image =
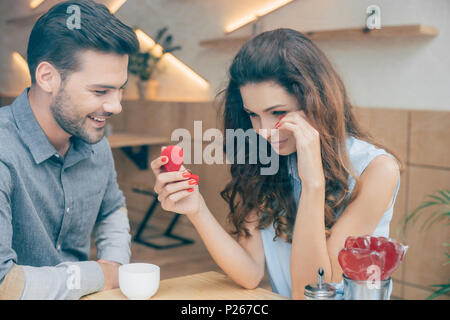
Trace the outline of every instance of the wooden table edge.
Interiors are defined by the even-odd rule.
[[[239,285],[235,284],[229,277],[224,274],[214,271],[205,272],[189,275],[182,276],[161,280],[160,287],[162,283],[169,284],[179,280],[184,281],[193,280],[201,282],[202,281],[207,282],[212,280],[218,282],[225,281],[226,285],[235,285],[237,290],[242,290],[241,293],[249,295],[249,299],[242,298],[242,295],[238,298],[231,296],[224,299],[208,298],[200,299],[189,297],[184,298],[162,299],[158,299],[158,291],[152,298],[148,299],[152,301],[165,300],[199,300],[197,301],[206,300],[243,300],[241,301],[250,300],[288,300],[288,298],[263,288],[247,289],[239,287]],[[121,292],[119,288],[98,292],[82,297],[81,300],[128,300]],[[254,296],[256,292],[256,297]]]

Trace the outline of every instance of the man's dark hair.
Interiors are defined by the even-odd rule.
[[[27,58],[32,83],[35,84],[35,71],[40,62],[47,61],[57,68],[63,77],[69,72],[76,71],[79,66],[77,55],[81,50],[91,50],[122,55],[136,53],[139,49],[139,43],[133,30],[111,14],[107,7],[90,0],[68,1],[57,4],[38,19],[33,28],[28,41]],[[73,27],[73,11],[68,7],[77,6],[80,13],[79,28]]]

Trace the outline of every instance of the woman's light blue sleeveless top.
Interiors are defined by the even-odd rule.
[[[290,266],[291,244],[287,242],[279,237],[274,241],[275,231],[271,223],[268,227],[261,231],[266,263],[270,281],[273,291],[289,298],[291,298],[292,289],[290,273]],[[383,149],[380,149],[371,144],[353,137],[348,137],[346,141],[348,153],[357,175],[360,176],[372,160],[379,155],[387,155],[393,157]],[[302,187],[301,181],[298,174],[297,163],[297,154],[296,152],[288,156],[288,165],[289,171],[292,181],[294,198],[298,207],[298,203]],[[400,184],[400,179],[399,179],[392,204],[382,217],[372,235],[379,236],[389,237],[389,226],[393,213],[393,208]],[[337,295],[336,299],[343,299],[343,280],[342,282],[333,284],[336,288]],[[356,182],[350,175],[349,180],[349,187],[352,191]],[[392,280],[389,291],[389,297],[392,290]],[[336,215],[338,216],[343,212],[342,211]]]

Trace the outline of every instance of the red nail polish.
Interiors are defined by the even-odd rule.
[[[165,156],[164,155],[161,159],[164,163],[168,161],[168,158]]]
[[[191,185],[196,185],[197,183],[198,182],[194,179],[190,180],[189,180],[188,184]]]
[[[280,117],[279,121],[275,124],[275,128],[278,128],[280,121],[286,116],[284,115]]]
[[[195,175],[196,174],[191,174],[190,178],[194,179],[194,181],[195,179],[198,185],[199,180],[199,176]]]
[[[195,189],[191,188],[186,191],[190,192],[193,192],[194,190]]]
[[[191,177],[191,173],[187,172],[185,172],[181,175],[185,178],[190,178]]]

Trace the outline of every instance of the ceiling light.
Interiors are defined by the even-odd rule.
[[[257,19],[270,13],[295,0],[278,0],[274,1],[250,14],[241,18],[226,26],[225,33],[228,34],[251,23],[256,21]]]

